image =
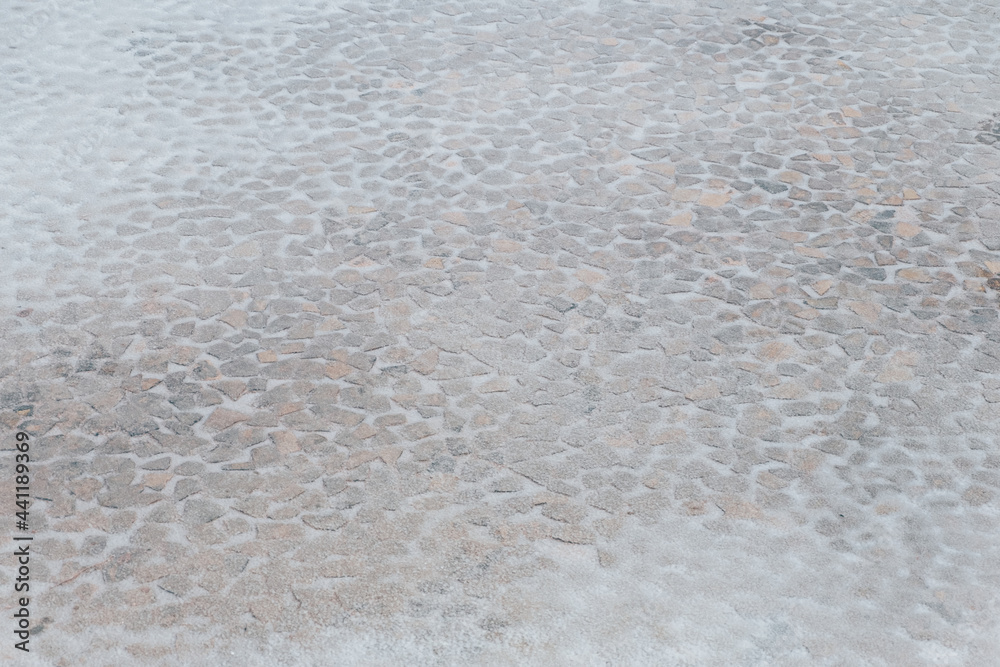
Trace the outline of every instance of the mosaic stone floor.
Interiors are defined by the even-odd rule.
[[[4,552],[14,552],[14,433],[31,435],[31,654],[13,649],[15,560],[0,561],[2,660],[17,665],[1000,665],[1000,10],[988,1],[698,2],[141,2],[11,2],[0,32],[0,427]]]

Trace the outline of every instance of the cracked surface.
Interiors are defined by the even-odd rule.
[[[33,655],[22,664],[360,664],[990,665],[997,657],[1000,376],[1000,37],[1000,14],[986,2],[543,2],[162,4],[92,2],[18,5],[3,28],[0,98],[1,411],[6,449],[18,429],[32,434]],[[2,563],[0,586],[12,590],[14,569]]]

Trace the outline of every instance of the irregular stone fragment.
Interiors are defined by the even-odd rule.
[[[183,513],[183,519],[185,523],[190,526],[205,524],[213,521],[224,515],[226,511],[224,507],[215,502],[203,499],[193,498],[185,501],[185,505]]]
[[[205,422],[205,428],[215,431],[221,431],[237,423],[249,420],[251,416],[236,411],[225,408],[216,408]]]

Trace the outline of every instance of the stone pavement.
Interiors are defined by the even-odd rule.
[[[1000,513],[1000,11],[988,1],[573,2],[569,1],[213,4],[23,3],[4,21],[0,95],[1,415],[4,450],[18,429],[32,434],[32,654],[15,652],[5,620],[0,657],[24,665],[437,665],[1000,665]],[[13,451],[2,455],[3,550],[13,552]],[[0,562],[0,603],[11,616],[15,567]]]

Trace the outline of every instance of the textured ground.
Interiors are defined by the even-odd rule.
[[[1000,321],[1000,12],[990,1],[690,2],[208,3],[90,2],[8,2],[0,35],[0,416],[5,450],[19,428],[33,434],[33,653],[14,652],[6,620],[0,657],[24,665],[1000,665]],[[13,551],[12,452],[2,456],[3,550]],[[0,602],[10,617],[14,566],[0,563]]]

